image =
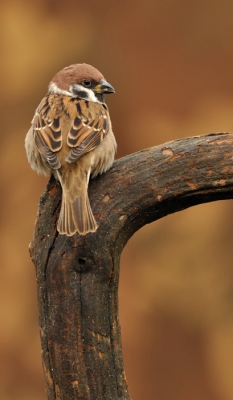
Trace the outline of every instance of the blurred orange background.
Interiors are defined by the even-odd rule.
[[[233,2],[216,0],[196,1],[176,0],[115,1],[3,0],[0,5],[1,85],[1,179],[1,220],[0,235],[2,266],[0,270],[0,306],[1,318],[0,341],[0,400],[46,400],[41,362],[35,277],[34,268],[29,258],[28,245],[32,236],[39,198],[46,186],[47,179],[36,175],[28,165],[24,148],[24,139],[35,110],[47,90],[48,83],[56,72],[69,64],[84,62],[94,65],[116,89],[116,95],[106,97],[118,143],[118,157],[177,138],[220,131],[233,131]],[[232,200],[202,205],[167,217],[143,228],[128,242],[121,259],[120,312],[124,360],[131,395],[134,400],[233,400],[233,296],[232,241],[233,209]]]

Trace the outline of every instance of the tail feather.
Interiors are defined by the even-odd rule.
[[[77,198],[72,202],[69,198],[63,196],[61,208],[57,226],[57,230],[62,234],[66,234],[66,235],[70,236],[78,232],[83,236],[89,232],[95,232],[98,226],[93,215],[90,205],[89,200],[87,195],[85,196],[81,196]]]
[[[89,232],[94,232],[97,230],[98,226],[93,215],[90,205],[87,192],[89,177],[89,172],[87,173],[81,169],[73,170],[68,169],[57,173],[59,179],[62,187],[62,201],[60,213],[57,225],[57,229],[59,233],[71,236],[77,232],[83,236]]]

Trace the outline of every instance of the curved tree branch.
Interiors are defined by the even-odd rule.
[[[77,234],[72,237],[57,234],[56,226],[61,200],[61,190],[57,182],[51,178],[46,191],[41,198],[33,240],[30,246],[31,257],[36,267],[43,364],[49,400],[56,399],[109,400],[130,399],[124,372],[121,347],[118,313],[118,295],[119,261],[122,250],[129,238],[142,226],[170,214],[200,203],[233,198],[233,134],[220,133],[178,140],[138,152],[116,161],[109,172],[91,181],[89,191],[90,200],[94,214],[99,225],[97,232],[83,237]]]

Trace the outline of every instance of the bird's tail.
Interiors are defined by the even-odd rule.
[[[89,175],[82,171],[78,171],[76,174],[72,171],[67,171],[62,175],[58,173],[58,176],[62,186],[62,201],[60,213],[57,225],[57,229],[60,234],[66,234],[67,236],[71,236],[77,232],[81,235],[85,235],[90,232],[95,232],[98,226],[96,222],[91,209],[87,191]]]

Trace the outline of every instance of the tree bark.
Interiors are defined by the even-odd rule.
[[[120,255],[128,239],[142,226],[170,214],[201,203],[224,199],[233,198],[233,134],[220,133],[178,140],[132,154],[116,161],[110,171],[90,182],[89,191],[90,202],[99,227],[96,233],[83,236],[77,234],[72,237],[57,234],[56,226],[61,200],[61,188],[54,178],[50,179],[46,190],[41,198],[34,235],[30,248],[31,257],[35,265],[38,289],[39,318],[41,338],[43,366],[45,375],[48,399],[71,400],[75,399],[90,400],[130,400],[125,376],[122,356],[118,310],[118,288]]]

